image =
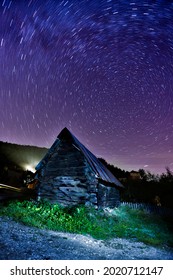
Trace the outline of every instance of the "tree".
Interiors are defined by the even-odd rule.
[[[147,175],[144,169],[139,169],[139,171],[138,171],[140,174],[141,179],[145,181],[147,180]]]

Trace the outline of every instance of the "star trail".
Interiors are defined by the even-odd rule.
[[[83,0],[59,1],[45,0],[16,1],[2,0],[0,4],[0,140],[19,144],[34,145],[42,147],[50,147],[59,133],[65,126],[98,157],[102,157],[116,166],[128,170],[143,168],[155,173],[164,172],[166,165],[173,171],[173,19],[173,1],[155,1]]]

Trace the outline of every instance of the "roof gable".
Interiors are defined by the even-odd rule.
[[[42,160],[40,161],[36,167],[36,171],[40,169],[48,162],[50,158],[58,148],[59,145],[61,141],[65,140],[65,141],[73,144],[77,149],[81,151],[87,160],[94,173],[95,173],[97,177],[107,182],[115,184],[116,186],[123,187],[123,186],[109,170],[99,161],[97,157],[86,148],[67,128],[64,128],[60,133],[55,141]]]

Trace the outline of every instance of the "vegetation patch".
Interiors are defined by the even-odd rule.
[[[111,211],[106,212],[103,210],[97,210],[93,208],[89,208],[84,206],[68,207],[63,207],[57,204],[51,204],[46,201],[42,201],[38,202],[34,201],[25,201],[21,202],[17,201],[13,201],[1,206],[0,211],[0,216],[7,216],[11,217],[17,221],[22,222],[27,225],[37,227],[43,229],[48,229],[58,231],[63,231],[73,233],[88,234],[98,239],[107,239],[119,237],[124,238],[132,238],[150,245],[164,245],[173,246],[173,238],[171,224],[167,221],[162,220],[161,218],[151,214],[149,214],[143,210],[132,209],[127,206],[122,206]]]

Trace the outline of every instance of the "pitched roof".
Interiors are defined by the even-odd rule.
[[[90,165],[92,169],[98,178],[103,180],[104,181],[115,184],[116,186],[123,187],[123,186],[109,170],[100,162],[98,158],[85,147],[67,128],[64,128],[57,137],[57,138],[42,160],[40,161],[36,167],[36,171],[42,168],[49,160],[52,155],[63,139],[72,142],[76,147],[78,149],[82,152],[85,157]]]

